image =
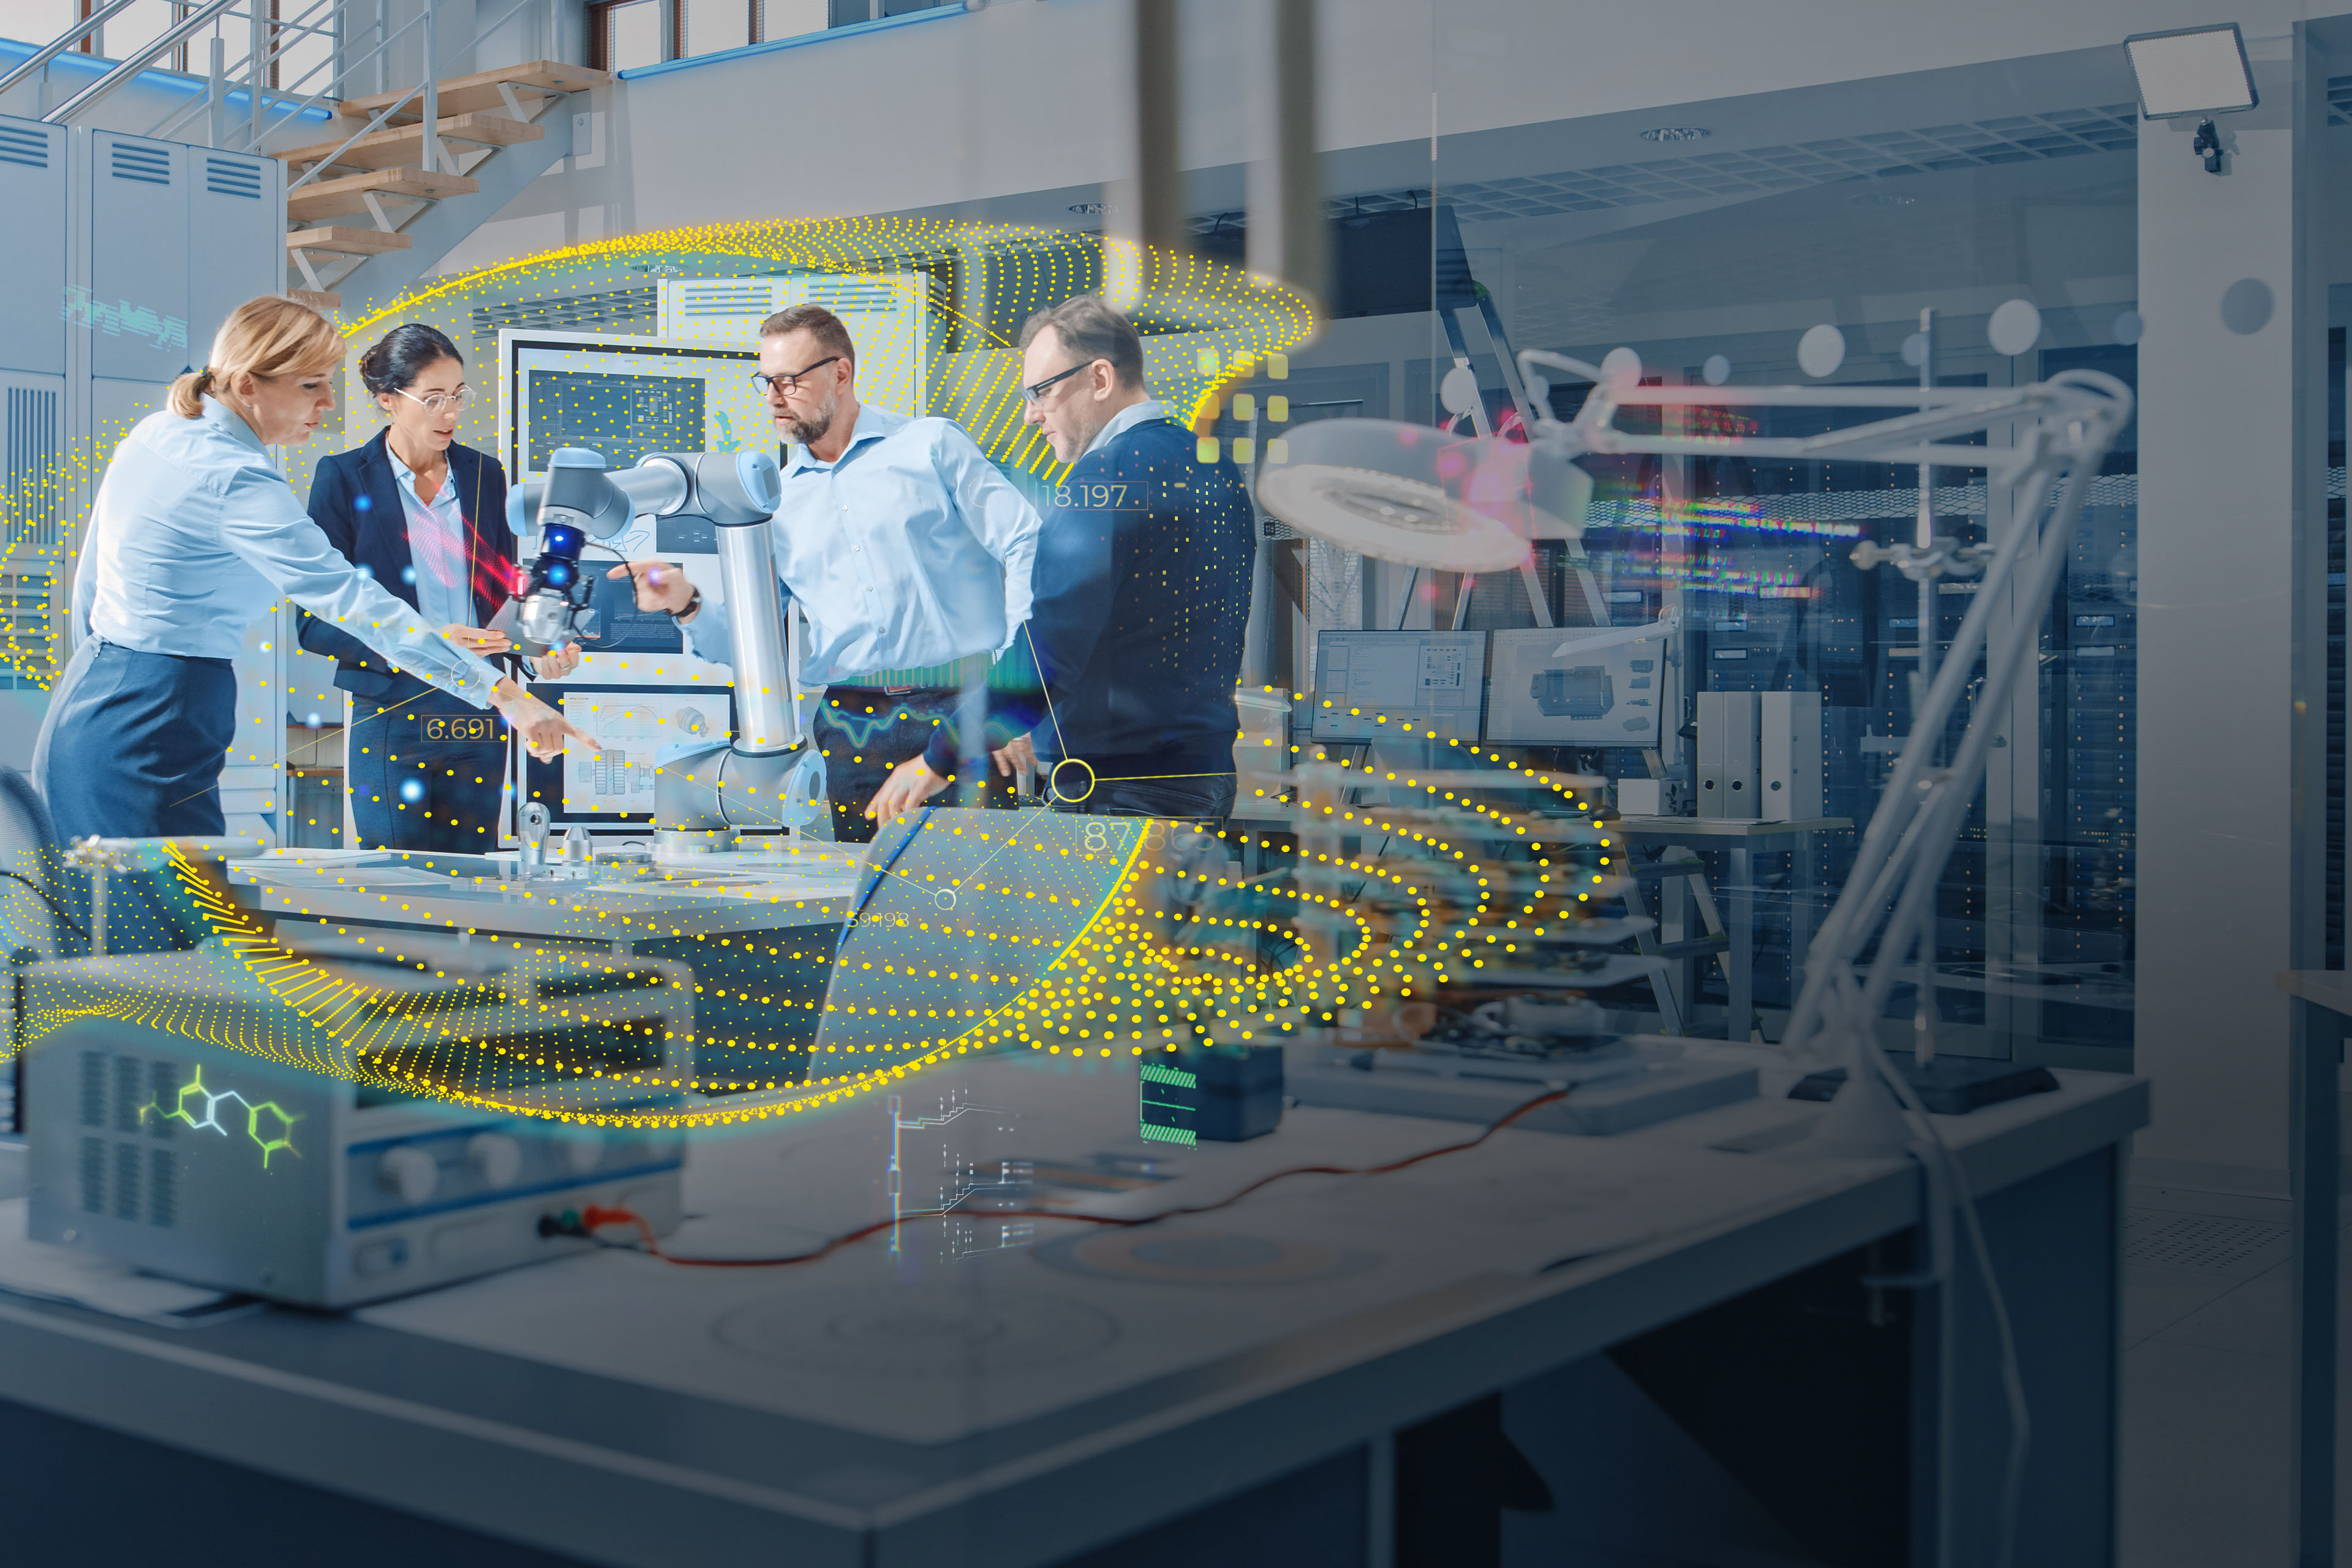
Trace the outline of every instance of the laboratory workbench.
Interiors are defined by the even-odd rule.
[[[282,920],[360,922],[459,933],[496,933],[608,943],[623,953],[648,942],[732,931],[840,922],[855,885],[862,847],[821,844],[799,855],[709,857],[708,865],[657,866],[645,861],[595,863],[571,876],[548,869],[529,877],[511,874],[511,861],[496,857],[369,854],[292,849],[229,863],[229,881],[256,888],[263,912]]]
[[[814,841],[793,853],[732,854],[667,865],[639,859],[600,861],[562,874],[551,869],[521,876],[512,857],[283,850],[228,864],[228,880],[255,897],[261,910],[290,935],[360,926],[426,931],[465,941],[481,935],[560,944],[593,943],[618,954],[672,959],[687,963],[704,988],[697,1002],[698,1070],[709,1080],[797,1075],[814,1033],[831,955],[855,888],[864,847]],[[772,1043],[786,1048],[783,1059],[765,1048]]]
[[[1738,1561],[1922,1562],[1948,1531],[1953,1563],[1990,1563],[2007,1431],[1987,1301],[1976,1280],[1915,1293],[1870,1282],[1909,1266],[1923,1199],[1916,1166],[1802,1154],[1815,1107],[1783,1098],[1796,1070],[1771,1050],[1704,1046],[1759,1067],[1764,1097],[1604,1139],[1507,1128],[1480,1145],[1381,1175],[1289,1177],[1213,1214],[1126,1231],[1056,1218],[915,1222],[800,1267],[693,1268],[617,1249],[547,1263],[331,1317],[271,1308],[179,1330],[0,1295],[0,1514],[27,1561],[112,1561],[185,1506],[223,1555],[174,1530],[174,1562],[246,1561],[272,1549],[339,1563],[848,1565],[1474,1564],[1506,1561],[1502,1510],[1507,1426],[1553,1488],[1551,1529],[1625,1552],[1693,1552],[1694,1496],[1745,1492],[1769,1516]],[[793,1253],[932,1194],[939,1170],[1105,1172],[1093,1212],[1151,1215],[1299,1164],[1381,1164],[1465,1138],[1463,1123],[1299,1107],[1255,1142],[1173,1149],[1138,1139],[1132,1064],[1028,1055],[961,1063],[819,1115],[696,1135],[676,1253],[735,1258]],[[2115,1561],[2119,1206],[2127,1140],[2149,1112],[2143,1081],[2061,1071],[2059,1089],[1937,1122],[1969,1174],[2015,1330],[2034,1429],[2016,1563],[2078,1567]],[[1677,1444],[1634,1442],[1635,1417],[1592,1391],[1614,1388]],[[1638,1450],[1637,1484],[1601,1484]],[[1525,1434],[1569,1432],[1556,1453]]]

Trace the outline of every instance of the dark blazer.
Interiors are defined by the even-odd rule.
[[[388,431],[379,431],[372,440],[354,449],[320,459],[315,473],[307,510],[337,550],[395,596],[416,607],[414,566],[396,473],[386,448]],[[454,442],[447,454],[467,533],[467,550],[478,624],[487,626],[509,595],[517,543],[506,520],[507,478],[498,458]],[[386,695],[398,679],[376,652],[349,634],[303,612],[298,639],[305,649],[338,659],[335,685],[365,699]]]

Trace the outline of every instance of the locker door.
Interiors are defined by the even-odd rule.
[[[0,519],[5,519],[5,554],[0,554],[0,621],[5,621],[5,640],[0,642],[0,688],[36,692],[54,677],[53,653],[61,660],[66,644],[53,624],[65,606],[56,593],[65,496],[63,445],[64,376],[0,372]],[[30,731],[5,747],[30,761]],[[15,706],[0,710],[0,730],[5,730],[24,710]]]
[[[65,290],[67,258],[67,132],[63,127],[0,116],[0,211],[7,212],[14,237],[9,242],[8,287],[0,290],[0,369],[61,374],[64,369]]]
[[[193,147],[186,152],[189,162],[187,264],[189,363],[203,363],[218,327],[236,306],[257,296],[284,293],[286,263],[282,166],[275,160]]]
[[[179,238],[188,233],[188,147],[94,130],[90,135],[90,296],[87,305],[93,376],[167,384],[192,363],[187,257]]]

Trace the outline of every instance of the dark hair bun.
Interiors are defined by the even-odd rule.
[[[449,338],[431,325],[411,322],[396,328],[362,355],[358,366],[363,384],[372,394],[381,395],[404,391],[425,369],[446,358],[462,363],[464,359]]]

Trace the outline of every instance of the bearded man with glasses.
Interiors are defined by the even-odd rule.
[[[796,604],[808,625],[800,673],[803,687],[826,689],[812,729],[824,758],[837,839],[867,842],[876,829],[862,808],[898,761],[921,754],[936,731],[952,731],[963,689],[985,680],[988,660],[1008,648],[1029,613],[1031,562],[1040,524],[1038,514],[952,420],[902,416],[859,402],[855,346],[841,321],[824,308],[803,303],[763,321],[755,385],[763,393],[782,441],[782,500],[770,525],[789,616]],[[633,576],[640,609],[667,611],[683,626],[698,656],[720,663],[730,658],[726,606],[707,601],[673,564],[646,560],[612,568],[611,577]]]

